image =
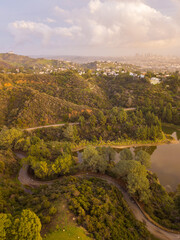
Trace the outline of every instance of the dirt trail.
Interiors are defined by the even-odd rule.
[[[46,128],[57,127],[61,127],[67,125],[64,123],[60,124],[56,124],[41,126],[35,127],[23,129],[24,130],[28,131],[32,131],[38,129]],[[77,125],[80,123],[69,123],[69,125]]]

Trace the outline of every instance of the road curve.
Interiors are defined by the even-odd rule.
[[[131,199],[129,195],[118,183],[118,181],[113,178],[106,175],[102,175],[89,173],[81,173],[74,176],[80,177],[84,177],[88,178],[91,177],[95,177],[106,181],[110,184],[112,184],[118,188],[120,190],[130,209],[136,218],[138,220],[145,223],[148,230],[155,236],[160,239],[165,240],[176,240],[180,239],[180,234],[176,234],[168,232],[162,229],[155,225],[149,220],[147,218],[142,211],[138,205]],[[57,180],[47,181],[40,181],[32,179],[28,174],[28,165],[24,165],[20,170],[18,178],[22,185],[30,186],[33,187],[37,187],[41,185],[50,185]],[[24,158],[23,154],[17,154],[18,158]],[[62,177],[58,179],[61,181]]]
[[[61,127],[67,125],[65,124],[72,125],[79,125],[79,123],[65,123],[67,124],[63,123],[61,124],[56,124],[41,126],[35,127],[23,129],[23,130],[28,131],[32,131],[38,129],[46,128],[57,127]]]

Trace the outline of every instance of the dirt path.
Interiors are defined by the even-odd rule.
[[[23,129],[24,130],[28,131],[32,131],[38,129],[46,128],[57,127],[61,127],[66,125],[67,123],[66,124],[64,123],[60,124],[56,124],[41,126],[35,127]],[[69,125],[77,125],[80,123],[69,123]]]
[[[61,123],[63,124],[54,124],[42,126],[39,126],[30,128],[22,129],[28,131],[32,131],[38,129],[47,128],[54,127],[58,127],[65,126],[65,123]],[[125,108],[124,111],[134,111],[137,109],[135,108]],[[80,123],[69,123],[69,125],[77,125]]]
[[[136,218],[138,220],[145,223],[148,230],[155,236],[160,239],[165,240],[176,240],[180,239],[180,234],[178,234],[170,233],[160,228],[152,223],[144,214],[141,209],[136,203],[135,201],[131,199],[129,195],[118,183],[118,181],[106,175],[93,174],[87,173],[81,173],[74,176],[80,177],[84,177],[88,178],[91,177],[95,177],[106,181],[110,184],[112,184],[118,188],[122,193],[124,198],[126,201],[130,209]],[[19,177],[18,178],[22,185],[30,186],[33,187],[37,187],[43,185],[48,185],[53,184],[53,182],[58,180],[46,181],[40,181],[32,179],[28,174],[28,165],[24,165],[21,169],[19,173]],[[18,158],[24,158],[23,154],[17,154]],[[59,178],[59,181],[63,179],[61,178],[63,177]]]
[[[169,144],[179,144],[179,141],[174,139],[170,141],[171,140],[168,140],[163,142],[155,143],[138,143],[123,145],[107,145],[109,144],[105,145],[107,144],[103,145],[99,145],[93,147],[109,147],[109,146],[114,149],[122,149],[126,148],[139,147],[144,147],[157,146]],[[78,147],[71,150],[74,152],[80,151],[86,148],[88,146],[81,146],[83,147]]]

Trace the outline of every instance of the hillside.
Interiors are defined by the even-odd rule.
[[[4,70],[8,70],[12,72],[16,72],[16,69],[18,69],[18,72],[26,72],[30,73],[35,72],[37,73],[41,71],[57,71],[60,69],[62,70],[63,68],[66,69],[74,68],[78,65],[70,62],[69,62],[57,60],[41,58],[32,58],[27,56],[19,55],[12,53],[0,53],[0,68]]]
[[[11,69],[13,66],[6,62],[7,61],[0,60],[0,69]]]
[[[0,104],[0,125],[27,127],[38,126],[37,125],[58,123],[61,121],[67,121],[69,116],[73,116],[73,111],[78,112],[85,109],[101,110],[105,113],[114,107],[125,108],[138,108],[142,110],[143,114],[147,114],[148,111],[152,112],[159,117],[162,121],[176,124],[180,124],[180,103],[179,99],[180,83],[180,78],[178,73],[174,73],[157,85],[152,85],[148,79],[148,77],[142,78],[130,76],[128,73],[120,73],[116,76],[105,76],[104,74],[96,75],[91,73],[91,71],[81,74],[76,70],[65,70],[67,71],[54,72],[46,74],[32,74],[24,73],[0,74]],[[32,59],[28,57],[13,55],[15,54],[1,54],[0,57],[7,61],[14,64],[19,63],[27,64],[52,61],[43,59]]]
[[[42,58],[31,58],[27,56],[19,55],[11,53],[1,53],[0,56],[0,60],[1,60],[14,66],[25,66],[29,67],[35,65],[42,65],[53,64],[57,64],[58,61],[56,60],[50,60]]]
[[[0,107],[1,125],[25,127],[30,126],[28,127],[34,126],[57,123],[68,119],[69,114],[73,112],[80,112],[88,108],[84,106],[79,106],[75,104],[68,102],[59,98],[50,96],[44,93],[41,93],[35,90],[28,88],[17,87],[13,87],[6,91],[2,91],[0,94]]]

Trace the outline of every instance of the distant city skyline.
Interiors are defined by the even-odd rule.
[[[16,1],[8,0],[2,2],[0,8],[1,12],[0,17],[0,52],[6,52],[13,51],[18,54],[29,55],[50,55],[59,56],[63,55],[92,56],[110,56],[115,57],[147,53],[165,55],[175,55],[180,56],[180,0],[50,0],[33,0],[29,1],[19,0]]]

